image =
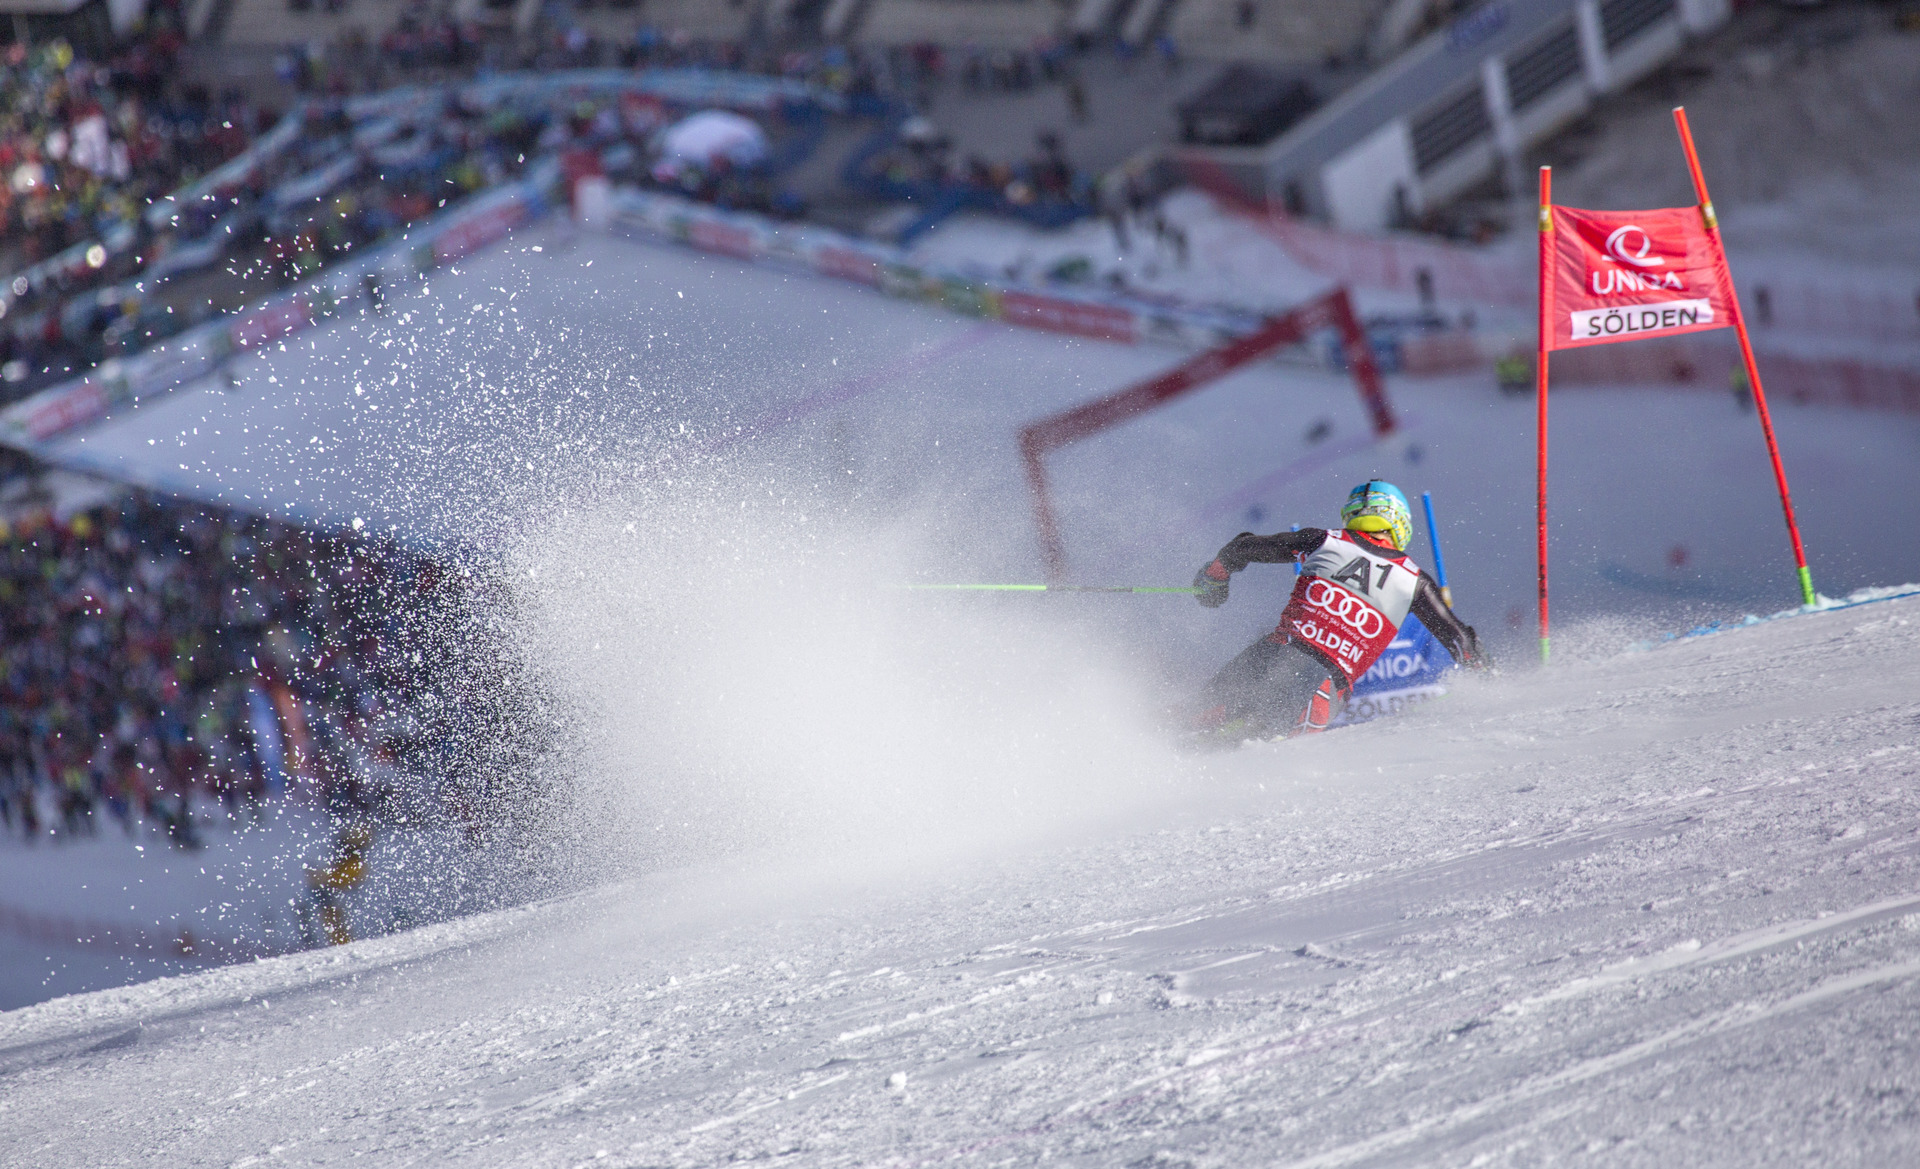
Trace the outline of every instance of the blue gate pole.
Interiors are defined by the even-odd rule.
[[[1433,554],[1436,579],[1444,602],[1451,608],[1451,593],[1447,583],[1447,576],[1430,492],[1422,492],[1422,498],[1430,544]]]

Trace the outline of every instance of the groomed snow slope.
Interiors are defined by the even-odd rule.
[[[1164,767],[1166,787],[1021,831],[847,851],[838,867],[801,870],[743,860],[723,870],[681,870],[589,895],[326,951],[51,1002],[0,1016],[0,1160],[9,1165],[552,1165],[711,1165],[755,1157],[784,1164],[1387,1165],[1893,1165],[1920,1155],[1920,1071],[1912,1057],[1920,975],[1920,606],[1910,599],[1811,616],[1474,684],[1401,719]]]

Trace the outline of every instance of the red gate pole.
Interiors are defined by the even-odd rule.
[[[1774,472],[1797,569],[1797,581],[1804,605],[1813,606],[1817,601],[1769,411],[1737,291],[1730,299],[1729,305],[1751,391]],[[1686,157],[1707,233],[1718,251],[1723,266],[1730,270],[1718,228],[1717,217],[1710,199],[1689,126],[1683,107],[1675,106],[1673,116]]]
[[[1539,247],[1536,394],[1537,403],[1536,502],[1539,638],[1540,659],[1544,666],[1549,657],[1548,529],[1547,524],[1548,419],[1549,359],[1552,324],[1553,225],[1551,205],[1551,167],[1542,166],[1539,173],[1538,215]]]
[[[1051,584],[1065,580],[1065,557],[1050,499],[1050,491],[1044,463],[1045,450],[1038,435],[1030,428],[1021,433],[1020,446],[1031,494],[1034,513],[1047,579]]]
[[[1019,430],[1019,446],[1033,501],[1034,514],[1048,579],[1056,584],[1064,579],[1066,566],[1064,547],[1050,495],[1044,459],[1050,451],[1113,427],[1194,391],[1277,348],[1306,340],[1311,330],[1331,325],[1341,334],[1344,351],[1377,439],[1392,433],[1398,427],[1364,331],[1344,286],[1280,317],[1269,319],[1253,332],[1193,356],[1171,370],[1107,396],[1037,420]]]
[[[1368,337],[1354,309],[1348,289],[1344,284],[1326,296],[1323,302],[1327,307],[1341,336],[1345,359],[1359,389],[1376,437],[1384,437],[1396,429],[1397,423],[1385,393],[1378,367],[1374,359]]]

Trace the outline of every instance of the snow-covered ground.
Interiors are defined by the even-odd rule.
[[[130,828],[101,811],[85,832],[70,836],[42,792],[43,824],[52,829],[30,843],[11,830],[0,844],[0,914],[5,914],[5,943],[0,948],[0,1006],[13,1007],[58,995],[197,969],[213,963],[299,947],[298,910],[302,902],[301,862],[324,843],[323,821],[305,808],[277,798],[259,821],[245,814],[230,820],[216,804],[198,800],[193,810],[202,847],[191,851],[175,847],[157,823],[135,819]]]
[[[56,1001],[0,1015],[0,1162],[10,1165],[706,1165],[761,1159],[793,1164],[1378,1165],[1896,1165],[1920,1155],[1913,1029],[1920,981],[1920,602],[1894,600],[1485,680],[1399,719],[1200,760],[1091,738],[1030,771],[1020,791],[980,774],[978,813],[946,824],[882,817],[809,862],[807,825],[719,863],[674,869],[577,897],[362,943]],[[931,753],[900,785],[953,785],[956,761]],[[1089,728],[1067,709],[1062,741]]]
[[[205,798],[193,802],[194,848],[178,847],[156,821],[136,818],[127,825],[102,810],[77,834],[70,834],[43,790],[40,837],[28,842],[13,825],[0,840],[0,1010],[54,997],[302,949],[326,937],[306,876],[334,859],[338,826],[311,802],[275,794],[256,811],[243,806],[233,815]],[[457,829],[443,825],[403,830],[382,826],[365,852],[366,879],[338,900],[350,933],[363,937],[498,904],[498,855],[466,842]]]

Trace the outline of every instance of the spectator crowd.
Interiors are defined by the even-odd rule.
[[[216,96],[206,85],[181,81],[177,2],[164,0],[152,8],[146,29],[97,62],[80,55],[64,39],[32,45],[17,41],[0,52],[0,274],[0,399],[14,399],[99,357],[105,332],[135,300],[130,284],[158,247],[146,220],[151,204],[241,153],[278,116],[229,88]],[[118,284],[129,284],[124,295],[94,296]]]
[[[289,136],[276,109],[184,78],[179,0],[159,0],[142,30],[96,61],[62,41],[0,48],[0,405],[120,353],[132,352],[385,240],[456,199],[520,175],[536,156],[591,148],[611,170],[656,183],[658,132],[691,111],[631,95],[476,99],[455,87],[419,90],[408,105],[354,102],[372,77],[500,64],[707,68],[804,80],[844,99],[847,112],[898,124],[896,113],[952,74],[968,89],[1017,89],[1070,76],[1065,48],[951,56],[930,45],[870,51],[697,40],[645,27],[626,44],[603,45],[576,28],[550,29],[529,43],[502,42],[481,29],[412,19],[378,41],[376,74],[345,72],[330,49],[304,53],[289,78],[304,94]],[[399,788],[418,729],[395,731],[412,698],[457,684],[428,670],[396,668],[395,639],[423,637],[408,590],[435,570],[402,554],[268,520],[132,493],[116,504],[23,532],[0,527],[0,826],[29,838],[160,824],[183,846],[195,843],[194,806],[210,801],[239,816],[287,782],[304,783],[331,800],[377,803]],[[868,173],[901,186],[956,185],[1009,207],[1082,201],[1087,190],[1051,136],[1021,163],[952,162],[941,139],[909,136],[875,154]],[[700,198],[789,213],[767,175],[692,167],[664,180]],[[775,160],[794,157],[820,132],[817,110],[762,112]],[[194,183],[244,155],[218,188]],[[479,807],[480,799],[455,795],[446,806]],[[9,463],[0,478],[33,471]]]
[[[132,40],[107,62],[87,61],[62,39],[33,47],[17,41],[0,52],[0,166],[6,181],[0,188],[0,242],[9,270],[44,259],[85,238],[109,234],[115,227],[133,225],[147,203],[242,150],[263,114],[230,93],[215,101],[203,86],[169,87],[183,41],[163,20],[153,33]]]
[[[1094,185],[1071,166],[1056,135],[1044,135],[1024,158],[957,157],[941,136],[890,132],[926,123],[905,115],[950,83],[968,91],[1014,91],[1056,82],[1078,94],[1074,47],[1050,39],[1025,51],[945,50],[930,44],[876,48],[698,39],[646,25],[620,44],[604,42],[562,19],[520,38],[503,28],[413,10],[371,44],[353,38],[289,48],[280,67],[299,120],[288,137],[281,111],[230,88],[217,94],[183,70],[180,0],[159,0],[141,31],[95,62],[62,41],[0,49],[0,405],[150,345],[382,241],[459,197],[514,177],[538,155],[591,147],[612,176],[712,203],[787,217],[805,214],[809,202],[781,179],[821,143],[831,116],[874,119],[879,132],[843,176],[862,197],[933,207],[973,206],[1052,225],[1091,211]],[[477,104],[455,83],[494,66],[696,69],[805,82],[832,108],[797,100],[745,112],[761,125],[768,148],[751,164],[725,158],[661,161],[659,136],[695,108],[603,94],[499,95]],[[408,111],[368,95],[419,82]]]
[[[16,399],[116,355],[139,350],[223,311],[229,311],[395,234],[454,200],[511,178],[523,171],[551,120],[543,108],[470,107],[452,97],[406,116],[353,118],[341,99],[303,104],[292,140],[256,159],[221,185],[180,202],[176,214],[156,222],[145,216],[153,183],[112,196],[128,218],[77,220],[75,230],[93,230],[97,245],[84,256],[17,276],[0,293],[7,311],[0,318],[0,401]],[[222,123],[257,131],[278,119],[270,113],[238,103],[228,106]],[[246,140],[238,134],[199,160],[213,165]],[[196,166],[172,172],[169,182],[197,173]]]
[[[207,812],[258,817],[270,795],[291,787],[310,800],[359,815],[421,816],[425,775],[414,709],[448,680],[420,655],[418,618],[447,583],[432,565],[360,539],[317,535],[287,524],[135,493],[119,502],[17,534],[0,548],[0,826],[26,840],[84,836],[112,827],[132,835],[147,821],[184,847],[196,847]]]

